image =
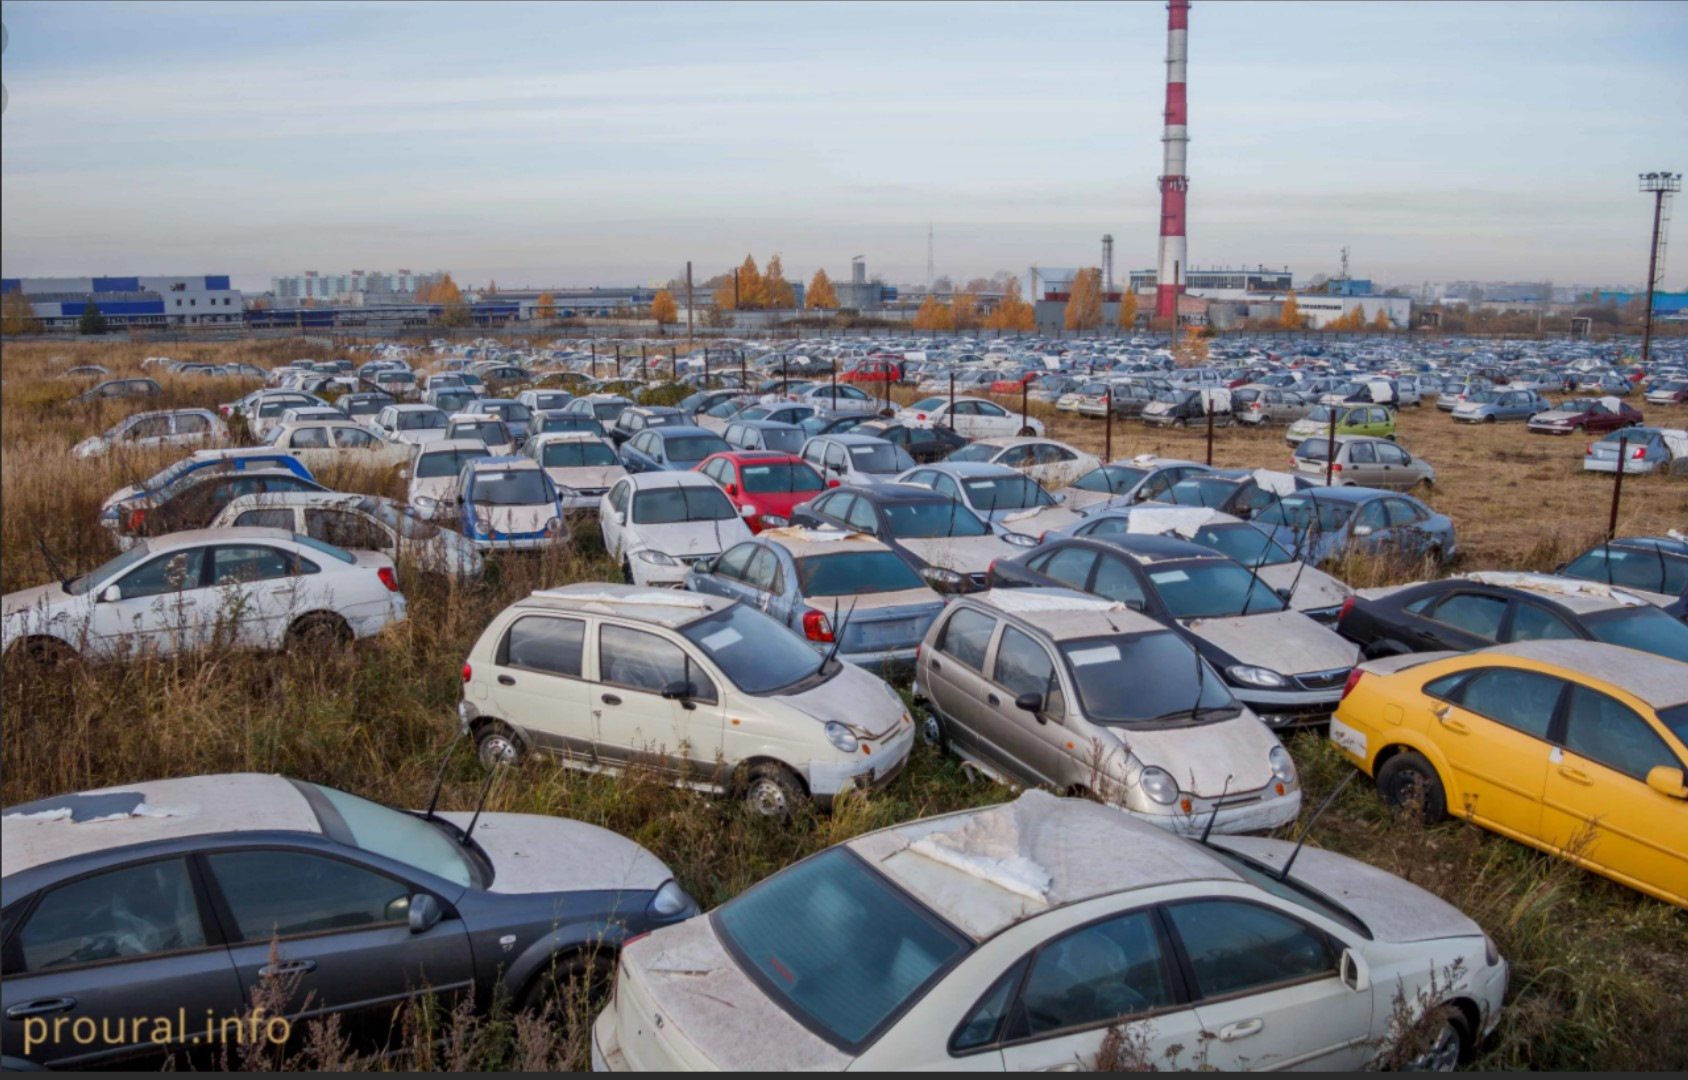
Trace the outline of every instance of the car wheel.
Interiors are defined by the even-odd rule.
[[[1451,1004],[1441,1006],[1424,1018],[1418,1031],[1423,1037],[1420,1052],[1406,1061],[1401,1071],[1455,1072],[1468,1059],[1472,1048],[1472,1041],[1465,1018],[1457,1007]]]
[[[588,1024],[611,986],[615,970],[615,955],[606,948],[599,947],[589,955],[578,953],[556,956],[532,977],[522,992],[518,1005],[520,1010],[549,1018],[555,1023],[567,1025],[576,1019]]]
[[[1171,426],[1175,428],[1182,429],[1187,427],[1188,421],[1184,418],[1174,418],[1171,422]]]
[[[926,715],[920,725],[919,732],[922,742],[937,749],[941,752],[947,752],[949,748],[946,726],[933,707],[929,704],[926,708]]]
[[[524,756],[525,748],[520,736],[507,725],[499,721],[490,721],[483,724],[475,731],[475,742],[477,756],[483,765],[489,768],[499,764],[512,765],[519,763]]]
[[[743,793],[744,801],[761,816],[782,818],[790,816],[806,798],[800,780],[785,767],[775,764],[762,764],[754,767],[748,773]]]
[[[1484,423],[1496,423],[1496,417],[1492,414],[1485,416]]]
[[[288,632],[287,643],[290,648],[318,650],[326,646],[342,646],[350,643],[353,637],[351,630],[345,619],[331,612],[319,612],[305,615],[293,623]]]
[[[1446,799],[1443,784],[1433,765],[1422,755],[1414,751],[1403,751],[1390,758],[1377,772],[1376,781],[1379,791],[1389,806],[1415,817],[1425,826],[1437,824],[1446,817]]]
[[[636,583],[635,581],[630,561],[624,559],[622,564],[621,571],[624,583],[631,585]]]
[[[20,641],[9,650],[9,655],[14,655],[26,663],[49,669],[54,669],[75,659],[78,654],[73,647],[61,639],[50,636],[36,636]]]

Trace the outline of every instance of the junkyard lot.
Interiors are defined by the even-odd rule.
[[[157,776],[250,769],[280,771],[401,805],[421,802],[453,728],[462,659],[491,616],[534,587],[614,577],[616,569],[590,547],[503,562],[484,585],[460,590],[400,571],[412,618],[380,641],[339,657],[231,655],[125,667],[74,666],[52,679],[8,666],[3,685],[5,803]],[[1474,828],[1452,825],[1427,833],[1391,822],[1362,780],[1339,798],[1315,834],[1318,842],[1378,864],[1442,894],[1482,923],[1514,966],[1514,997],[1485,1063],[1493,1067],[1684,1068],[1688,1060],[1688,920],[1683,913]],[[797,858],[868,828],[1003,798],[1002,789],[968,781],[953,761],[919,747],[903,776],[883,795],[786,826],[754,820],[737,806],[639,781],[585,777],[535,761],[496,782],[488,808],[564,815],[610,827],[650,847],[708,907]],[[227,380],[167,380],[163,400],[82,408],[62,404],[78,387],[50,376],[70,364],[94,361],[128,375],[149,348],[7,345],[0,375],[0,530],[5,544],[0,576],[7,591],[53,579],[38,538],[69,574],[89,569],[111,553],[94,517],[104,495],[180,455],[73,461],[67,448],[137,407],[211,406],[239,395]],[[1464,569],[1547,569],[1599,539],[1605,527],[1613,481],[1581,471],[1585,439],[1527,436],[1521,425],[1459,426],[1429,406],[1401,412],[1401,442],[1436,465],[1440,485],[1422,497],[1457,521]],[[1619,531],[1656,533],[1688,524],[1688,488],[1679,477],[1626,478]],[[1290,452],[1280,428],[1216,430],[1214,464],[1284,467]],[[1115,422],[1113,457],[1153,452],[1203,461],[1206,434]],[[1292,743],[1308,791],[1304,818],[1348,768],[1319,739]],[[174,352],[274,364],[321,349],[283,344],[192,346]],[[1032,405],[1055,437],[1100,455],[1105,425]],[[442,806],[472,807],[482,774],[465,751],[449,776]],[[328,476],[325,484],[403,496],[377,476]],[[1659,423],[1674,411],[1651,405],[1648,420]],[[52,355],[67,355],[70,363],[50,369]]]

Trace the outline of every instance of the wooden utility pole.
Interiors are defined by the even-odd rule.
[[[1627,454],[1628,437],[1626,433],[1619,438],[1617,467],[1606,539],[1610,541],[1616,537],[1621,490]]]
[[[1112,449],[1112,422],[1113,418],[1112,401],[1112,387],[1110,383],[1105,394],[1105,449],[1103,464],[1107,464],[1113,460]]]

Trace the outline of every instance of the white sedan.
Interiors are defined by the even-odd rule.
[[[896,418],[908,424],[932,427],[950,427],[958,433],[971,439],[999,436],[1043,436],[1044,430],[1042,422],[1033,416],[1022,418],[1021,414],[985,398],[957,397],[952,408],[949,397],[942,396],[923,399],[900,410]]]
[[[1357,1070],[1398,1055],[1410,1066],[1447,1070],[1465,1060],[1498,1020],[1509,969],[1476,923],[1435,896],[1384,871],[1324,850],[1259,837],[1215,836],[1206,845],[1120,814],[1107,806],[1033,790],[1012,803],[903,824],[857,837],[773,875],[718,909],[629,942],[620,952],[615,993],[593,1027],[593,1066],[613,1070],[699,1069],[1056,1071],[1165,1068]],[[1100,1062],[1107,1041],[1116,1056]]]
[[[170,655],[229,645],[272,649],[296,642],[344,641],[372,636],[407,614],[391,558],[372,552],[350,552],[282,529],[222,528],[187,531],[143,540],[90,573],[0,597],[1,650],[19,645],[32,654],[50,658],[71,653],[108,658]]]
[[[952,462],[986,462],[1009,467],[1029,476],[1047,489],[1054,490],[1069,486],[1082,476],[1101,466],[1101,461],[1096,457],[1068,444],[1036,437],[993,437],[976,441],[951,453],[946,460]]]

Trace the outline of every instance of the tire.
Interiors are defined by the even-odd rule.
[[[1172,428],[1181,429],[1187,428],[1188,424],[1187,420],[1183,418],[1174,418],[1171,422]]]
[[[624,559],[622,564],[621,571],[624,583],[630,585],[635,584],[632,568],[629,561]]]
[[[319,649],[330,645],[345,646],[353,640],[352,631],[344,618],[332,612],[314,612],[301,617],[288,629],[287,642],[289,648]]]
[[[498,764],[516,765],[525,757],[526,749],[522,739],[512,728],[500,721],[493,720],[484,723],[474,732],[476,753],[483,766],[490,768]]]
[[[1488,424],[1492,424],[1496,422],[1496,417],[1492,414],[1485,416],[1484,423]]]
[[[1415,816],[1425,826],[1437,824],[1446,818],[1446,796],[1443,784],[1433,765],[1421,754],[1411,750],[1400,752],[1390,758],[1376,773],[1377,787],[1385,802],[1395,809]]]
[[[1420,1022],[1426,1042],[1420,1053],[1402,1064],[1402,1071],[1420,1071],[1453,1072],[1470,1059],[1474,1046],[1474,1041],[1466,1018],[1456,1005],[1446,1004],[1436,1009]]]
[[[74,647],[57,637],[44,635],[30,637],[18,642],[8,652],[25,663],[48,669],[54,669],[77,658],[78,654]]]
[[[567,1010],[570,994],[584,994],[589,1007],[607,993],[614,978],[616,958],[607,948],[600,947],[589,955],[576,953],[556,957],[532,977],[523,989],[517,1004],[519,1010],[541,1015],[551,1011],[553,1023],[564,1024],[568,1021]]]
[[[946,725],[930,703],[926,707],[926,716],[919,725],[918,734],[923,743],[945,753],[949,752],[949,742]]]
[[[799,779],[788,769],[778,764],[764,763],[752,767],[747,774],[742,793],[743,800],[757,813],[766,817],[789,817],[808,797]]]

